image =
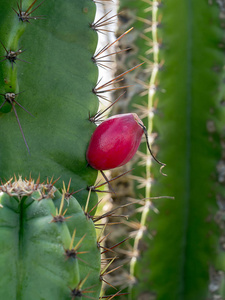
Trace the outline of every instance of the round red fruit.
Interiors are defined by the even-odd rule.
[[[122,114],[113,116],[109,118],[104,121],[97,127],[92,136],[89,145],[86,156],[89,165],[95,169],[100,170],[107,170],[115,168],[123,165],[127,163],[133,157],[137,150],[140,144],[143,133],[144,132],[142,127],[143,123],[135,113],[130,113],[126,114]]]

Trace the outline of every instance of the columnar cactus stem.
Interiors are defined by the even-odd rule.
[[[159,300],[170,299],[222,299],[224,295],[223,287],[224,283],[223,272],[224,249],[219,242],[225,238],[220,236],[219,225],[224,228],[219,216],[224,214],[218,211],[217,198],[221,207],[220,183],[217,178],[217,165],[221,158],[221,142],[224,138],[221,134],[222,120],[224,116],[223,101],[224,90],[222,83],[224,77],[223,70],[224,61],[223,44],[223,36],[219,16],[223,16],[224,6],[221,1],[217,1],[219,8],[214,1],[205,1],[200,4],[195,1],[187,1],[179,2],[173,0],[164,2],[143,0],[149,6],[141,18],[150,28],[145,32],[151,32],[151,36],[145,38],[150,46],[147,52],[151,56],[145,60],[150,62],[151,74],[150,84],[146,82],[149,87],[149,96],[147,100],[140,97],[138,103],[139,113],[143,113],[143,122],[148,122],[149,136],[158,134],[152,149],[157,151],[157,157],[168,165],[164,170],[169,176],[164,178],[150,161],[143,147],[141,156],[147,164],[144,175],[137,167],[133,172],[134,177],[138,180],[143,198],[166,195],[175,197],[175,200],[167,199],[154,203],[159,212],[158,216],[151,210],[153,206],[150,200],[146,201],[143,208],[131,264],[132,282],[130,299],[155,299]],[[135,26],[130,17],[136,13],[140,17],[139,2],[121,0],[120,9],[128,11],[122,21],[127,22],[128,26]],[[138,99],[136,87],[129,109],[133,110],[132,104]],[[132,50],[124,60],[131,67]],[[136,46],[140,43],[137,37]],[[138,191],[136,198],[140,198]],[[144,100],[146,104],[140,104]]]
[[[205,2],[200,5],[193,1],[179,4],[175,1],[171,1],[157,9],[156,1],[152,2],[152,24],[158,21],[160,11],[162,22],[156,33],[152,25],[153,52],[154,60],[158,59],[157,64],[163,60],[164,65],[155,78],[159,84],[159,88],[153,95],[151,89],[153,82],[151,76],[149,96],[149,100],[157,110],[154,115],[152,131],[159,132],[159,138],[156,142],[159,148],[159,156],[167,165],[167,178],[159,177],[154,165],[150,166],[155,180],[151,187],[151,195],[156,196],[164,194],[175,196],[175,200],[163,200],[157,206],[160,213],[156,216],[151,210],[144,210],[141,223],[145,231],[152,234],[152,241],[147,238],[146,233],[138,247],[140,256],[132,270],[138,284],[132,289],[132,299],[141,299],[147,295],[158,300],[165,299],[202,299],[225,296],[219,283],[215,291],[212,287],[216,280],[216,274],[223,270],[223,266],[216,261],[215,257],[224,256],[224,253],[218,250],[219,242],[219,231],[215,222],[217,209],[216,198],[218,194],[218,184],[216,176],[216,166],[220,159],[220,127],[219,123],[224,112],[220,106],[222,90],[221,84],[223,77],[221,67],[224,63],[224,58],[219,47],[222,39],[222,32],[219,25],[218,8]],[[160,35],[164,44],[158,54],[158,49],[153,47]],[[164,89],[166,93],[161,93],[159,89]],[[143,243],[147,251],[142,251]],[[178,18],[172,18],[175,12]],[[201,10],[201,18],[198,17]]]
[[[50,1],[22,0],[17,4],[15,0],[3,0],[1,4],[0,17],[0,54],[3,58],[0,62],[0,126],[1,130],[0,157],[0,176],[1,180],[0,191],[0,238],[1,242],[0,258],[1,270],[7,275],[0,278],[0,298],[13,300],[18,299],[22,300],[59,299],[71,300],[86,298],[99,299],[101,284],[100,272],[101,263],[95,228],[91,217],[82,210],[81,206],[85,207],[88,193],[86,187],[94,184],[98,172],[87,166],[85,154],[90,137],[95,127],[89,120],[89,115],[94,115],[98,109],[99,101],[93,91],[97,81],[98,70],[92,59],[97,45],[97,33],[93,25],[96,9],[95,1],[87,0],[64,1],[58,0],[54,4]],[[71,191],[63,189],[62,196],[50,182],[45,185],[39,183],[53,177],[58,188],[69,181]],[[11,178],[14,174],[29,178],[39,178],[38,182],[20,180],[13,183]],[[94,213],[96,195],[92,192],[88,210]],[[71,195],[78,189],[82,190],[77,196],[81,204]],[[5,185],[3,179],[10,180]]]
[[[1,80],[0,87],[1,99],[0,106],[5,101],[4,94],[9,93],[19,93],[15,100],[35,117],[31,116],[19,106],[15,106],[18,116],[30,153],[26,150],[26,146],[23,139],[11,104],[7,102],[1,107],[0,114],[1,137],[2,141],[0,148],[1,157],[0,162],[0,177],[8,179],[14,175],[20,174],[28,178],[30,174],[34,179],[40,175],[42,182],[48,177],[60,178],[57,184],[60,188],[63,181],[68,183],[71,177],[71,189],[77,190],[88,185],[93,185],[97,174],[95,170],[87,167],[85,153],[91,135],[95,126],[88,121],[89,114],[94,115],[98,108],[99,101],[92,91],[96,84],[98,75],[98,67],[91,61],[97,45],[97,33],[90,27],[94,20],[96,8],[94,2],[89,0],[79,1],[56,1],[52,7],[52,1],[45,1],[32,15],[44,16],[44,19],[29,19],[30,23],[20,21],[17,14],[12,8],[18,11],[16,0],[5,1],[0,12],[0,39],[7,50],[16,51],[22,47],[27,51],[20,56],[29,63],[18,61],[12,65],[8,60],[0,61],[0,76]],[[33,1],[22,1],[22,10],[26,11]],[[77,197],[87,199],[87,192],[82,191]],[[5,50],[1,44],[0,55],[6,55]],[[42,3],[38,1],[35,6]]]
[[[152,121],[153,113],[152,115],[153,102],[155,94],[156,79],[159,67],[159,52],[157,31],[158,19],[158,1],[153,0],[152,5],[152,29],[151,27],[153,50],[153,65],[150,79],[149,88],[148,106],[147,107],[149,114],[147,119],[148,127],[147,125],[149,137],[152,132]],[[134,253],[138,253],[139,245],[141,238],[142,240],[144,235],[148,216],[152,206],[152,203],[150,199],[151,182],[151,167],[152,163],[151,156],[147,148],[145,153],[147,153],[145,157],[146,161],[146,171],[145,198],[146,198],[141,217],[140,224],[140,229],[137,234],[135,238],[133,249]],[[130,272],[133,277],[135,277],[135,266],[137,262],[138,256],[133,256],[131,260],[130,267]],[[132,290],[132,285],[131,288]]]
[[[1,205],[0,216],[0,266],[5,275],[1,276],[0,285],[0,299],[19,299],[24,300],[33,299],[37,300],[42,299],[66,299],[71,300],[76,298],[77,293],[84,297],[87,289],[90,296],[98,299],[101,285],[100,278],[100,252],[97,246],[97,242],[94,224],[91,220],[87,218],[76,199],[71,196],[69,198],[64,191],[61,195],[57,189],[50,184],[45,184],[36,183],[32,180],[24,181],[20,178],[14,182],[12,180],[5,184],[0,186],[0,200]],[[85,278],[85,282],[81,288],[80,284]],[[6,263],[10,260],[10,264]]]

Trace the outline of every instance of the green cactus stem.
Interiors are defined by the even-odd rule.
[[[138,25],[144,35],[133,33],[133,40],[128,40],[124,47],[130,46],[134,52],[146,57],[147,66],[145,71],[137,76],[139,85],[129,91],[124,102],[119,107],[118,112],[123,113],[138,108],[138,114],[142,116],[145,124],[148,128],[150,137],[157,137],[151,146],[158,159],[168,164],[164,171],[169,177],[163,177],[159,172],[158,165],[152,163],[148,151],[141,145],[139,166],[134,162],[133,178],[137,179],[136,189],[129,191],[129,197],[135,190],[137,198],[144,198],[139,227],[131,257],[130,292],[128,298],[133,300],[154,299],[160,300],[191,299],[221,299],[225,298],[224,285],[224,234],[220,229],[224,230],[224,193],[221,188],[224,178],[223,174],[224,164],[221,147],[224,143],[223,125],[224,113],[224,89],[223,85],[224,75],[223,68],[225,59],[223,49],[224,1],[204,1],[200,3],[195,1],[132,1],[120,0],[120,8],[123,12],[119,29],[125,30],[139,21],[143,23]],[[124,69],[132,67],[133,52],[129,51],[118,63],[119,67],[126,65]],[[175,199],[155,200],[153,204],[149,198],[163,195],[175,196]],[[142,95],[147,95],[140,85],[148,89],[148,96],[139,96],[138,92],[143,91]],[[146,79],[147,71],[151,76],[150,80]],[[127,190],[125,194],[120,194],[123,200],[127,194]],[[124,229],[117,229],[118,233]],[[139,216],[134,217],[137,221]]]
[[[35,178],[39,176],[43,182],[48,177],[60,178],[56,185],[61,186],[63,181],[68,183],[71,177],[71,189],[77,190],[88,185],[92,185],[96,178],[97,172],[87,166],[85,154],[88,143],[95,126],[89,122],[88,117],[96,113],[99,101],[92,91],[97,82],[98,70],[92,59],[97,43],[97,33],[90,27],[94,20],[96,8],[94,2],[89,0],[79,1],[55,1],[53,6],[51,1],[38,2],[28,1],[22,1],[8,0],[1,3],[0,20],[0,55],[4,57],[0,64],[0,122],[1,134],[0,157],[0,177],[8,179],[14,175],[20,174],[28,178],[30,174]],[[35,11],[30,14],[29,22],[21,21],[18,15],[21,11],[29,13],[37,7]],[[25,51],[19,54],[14,62],[6,59],[7,53],[12,52]],[[81,192],[78,196],[79,200],[87,198],[87,192]],[[35,16],[43,16],[36,19]]]
[[[148,109],[155,108],[154,117],[149,119],[149,134],[158,133],[154,149],[158,151],[158,158],[167,164],[165,171],[169,176],[165,178],[160,176],[157,166],[147,163],[146,175],[150,169],[153,179],[146,187],[146,193],[145,197],[163,195],[173,195],[175,199],[160,200],[157,205],[158,216],[150,208],[150,200],[145,203],[141,223],[141,230],[136,239],[136,248],[139,252],[139,257],[132,260],[131,271],[136,280],[136,284],[131,289],[131,299],[141,299],[145,297],[158,300],[167,299],[223,299],[225,295],[223,287],[224,283],[223,276],[218,279],[219,274],[224,271],[223,263],[224,253],[219,244],[220,236],[217,218],[219,209],[217,202],[220,191],[217,172],[217,165],[221,158],[221,131],[224,114],[221,103],[224,92],[222,81],[224,76],[222,69],[225,60],[220,45],[222,41],[222,31],[220,23],[218,6],[214,3],[212,5],[206,1],[199,3],[194,1],[178,2],[172,0],[166,3],[152,2],[151,8],[152,14],[152,39],[155,44],[162,40],[163,47],[153,47],[153,62],[155,67],[152,72],[149,89]],[[163,68],[159,68],[160,62],[164,62]],[[150,234],[153,238],[146,237]]]
[[[0,299],[19,299],[24,300],[32,299],[36,300],[45,299],[77,299],[78,293],[80,299],[86,295],[98,300],[101,284],[99,277],[100,273],[100,252],[97,247],[97,243],[95,229],[92,220],[87,218],[76,199],[72,196],[68,197],[64,190],[62,195],[52,184],[41,184],[32,180],[22,180],[20,177],[19,180],[10,181],[5,184],[0,186],[0,201],[1,205],[0,216],[0,265],[4,276],[1,276],[0,283]]]

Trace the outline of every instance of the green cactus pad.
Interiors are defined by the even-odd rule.
[[[0,177],[8,179],[15,174],[21,174],[25,177],[29,177],[30,173],[35,179],[40,175],[42,181],[49,177],[60,178],[57,184],[61,185],[62,181],[68,182],[72,178],[71,188],[75,190],[94,183],[97,172],[86,165],[85,153],[90,137],[95,127],[88,119],[89,113],[93,115],[98,110],[98,100],[92,91],[97,82],[98,72],[97,68],[91,59],[94,53],[97,43],[97,34],[90,26],[94,19],[95,13],[95,3],[89,0],[73,0],[62,1],[58,0],[53,2],[47,0],[30,15],[33,16],[44,15],[43,19],[31,19],[29,23],[19,21],[18,17],[13,8],[18,11],[16,1],[3,0],[1,4],[0,19],[0,39],[7,50],[17,51],[21,48],[25,51],[17,57],[30,63],[17,60],[13,65],[7,60],[0,62],[0,93],[21,93],[16,96],[16,101],[31,113],[33,117],[16,104],[15,106],[23,132],[30,150],[30,154],[28,153],[13,110],[11,104],[5,103],[2,108],[0,114],[1,141],[0,150]],[[22,1],[22,7],[25,11],[33,1]],[[0,56],[6,55],[5,49],[0,44]],[[1,96],[0,106],[3,102],[5,97]],[[41,3],[37,1],[34,7]]]
[[[1,193],[0,198],[1,207],[0,212],[0,266],[3,275],[0,280],[0,298],[4,299],[19,300],[61,299],[69,300],[73,299],[72,291],[79,287],[79,283],[86,278],[84,285],[80,289],[81,293],[90,287],[92,287],[88,295],[98,299],[101,285],[99,278],[100,272],[100,252],[97,248],[95,229],[91,220],[87,219],[76,199],[72,197],[62,202],[62,196],[53,186],[36,184],[32,181],[24,181],[20,180],[0,186]],[[66,250],[71,250],[75,247],[82,237],[84,237],[79,246],[74,256],[66,255]],[[76,230],[76,239],[72,238],[74,230]],[[56,221],[61,217],[65,221]],[[59,202],[61,209],[55,205]],[[63,208],[63,203],[65,204],[67,211]],[[79,252],[88,251],[84,254]],[[82,257],[82,261],[78,260]]]

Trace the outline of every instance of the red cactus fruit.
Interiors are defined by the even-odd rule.
[[[133,157],[137,150],[140,144],[143,133],[143,128],[137,123],[139,122],[143,124],[136,114],[129,113],[127,114],[122,114],[111,117],[104,121],[97,127],[92,136],[86,155],[89,165],[95,169],[100,170],[107,170],[115,168],[121,166],[125,164]]]
[[[89,145],[86,155],[87,160],[89,165],[95,169],[100,170],[107,170],[115,168],[123,165],[130,161],[135,154],[140,144],[143,133],[145,134],[147,140],[147,132],[145,127],[143,123],[135,113],[128,113],[113,116],[109,118],[104,121],[97,127],[92,136]],[[164,166],[165,165],[160,162],[152,155],[153,157],[157,162]],[[147,141],[148,147],[151,155],[152,153],[149,146],[148,139]]]

